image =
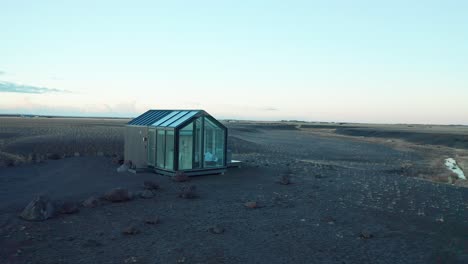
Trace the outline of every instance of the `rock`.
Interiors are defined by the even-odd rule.
[[[180,192],[179,195],[180,198],[189,199],[197,198],[196,197],[196,186],[194,185],[189,185],[191,186],[186,186],[182,187]]]
[[[287,185],[291,184],[290,177],[289,175],[282,175],[279,180],[279,184],[283,185]]]
[[[59,208],[59,213],[66,214],[73,214],[79,212],[79,207],[78,203],[72,202],[65,202],[61,204]]]
[[[117,172],[127,172],[129,170],[130,166],[127,164],[123,164],[117,168]]]
[[[95,197],[96,196],[91,196],[82,203],[83,206],[89,208],[93,208],[99,206],[100,202],[99,198]]]
[[[122,156],[118,155],[115,155],[114,153],[112,160],[113,163],[116,164],[120,165],[124,164],[124,158]]]
[[[335,224],[336,220],[336,219],[331,216],[327,216],[321,219],[323,220],[323,221],[331,225]]]
[[[95,247],[99,247],[103,245],[103,244],[96,240],[90,239],[89,239],[81,245],[83,246],[81,247],[90,248]]]
[[[154,195],[153,191],[149,190],[144,190],[140,192],[139,195],[141,198],[148,199],[153,198],[155,197],[155,193]]]
[[[74,156],[76,157],[80,157],[80,153],[78,152],[74,152]]]
[[[144,181],[144,183],[143,184],[145,189],[150,190],[155,190],[159,189],[159,184],[153,181]]]
[[[250,202],[246,202],[244,205],[245,207],[253,209],[258,208],[259,208],[258,203],[254,201],[248,201]]]
[[[51,153],[47,154],[47,159],[52,160],[58,160],[62,158],[62,155],[61,155],[57,153],[52,153],[50,154]]]
[[[213,234],[220,234],[224,233],[225,229],[222,227],[218,225],[216,225],[214,226],[209,228],[209,231]]]
[[[45,196],[39,196],[35,198],[25,207],[25,208],[20,215],[21,218],[25,220],[32,221],[43,221],[47,219],[52,218],[55,214],[55,208],[51,201]]]
[[[133,256],[131,257],[130,257],[124,260],[124,263],[138,263],[138,258]]]
[[[117,188],[110,191],[104,195],[104,199],[105,199],[111,202],[125,202],[131,200],[131,193],[126,189],[121,188]]]
[[[359,235],[360,238],[365,239],[369,239],[373,237],[373,233],[372,235],[369,231],[363,230]]]
[[[151,225],[155,225],[159,223],[160,221],[159,217],[157,216],[153,217],[149,217],[144,220],[145,223]]]
[[[135,227],[136,226],[130,225],[132,226],[129,226],[122,231],[123,234],[126,235],[135,235],[140,233],[140,230]]]
[[[187,175],[182,172],[177,172],[172,178],[173,181],[180,182],[185,182],[190,180],[190,179]]]
[[[104,156],[104,153],[102,152],[97,152],[96,155],[100,157]]]

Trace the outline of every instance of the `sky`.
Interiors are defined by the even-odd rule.
[[[310,1],[241,1],[177,1],[107,1],[50,1],[0,0],[0,113],[13,113],[59,115],[134,117],[149,109],[204,109],[217,118],[260,120],[291,120],[382,123],[468,124],[468,1],[399,1],[344,0]]]

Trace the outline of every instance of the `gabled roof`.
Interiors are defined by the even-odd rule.
[[[145,126],[168,127],[176,127],[191,118],[204,111],[200,110],[150,110],[146,112],[127,123],[127,125]]]

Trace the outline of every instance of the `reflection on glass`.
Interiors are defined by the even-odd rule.
[[[160,168],[164,168],[164,164],[165,138],[165,131],[163,130],[157,130],[157,135],[156,139],[157,149],[156,158],[157,162],[156,166]]]
[[[194,122],[194,153],[193,164],[193,168],[201,168],[202,166],[202,159],[201,161],[202,153],[202,125],[202,117],[198,117]]]
[[[205,118],[204,135],[204,139],[205,143],[204,148],[204,167],[222,167],[224,164],[224,144],[225,140],[224,135],[224,130],[217,125],[209,118]]]
[[[194,126],[192,121],[190,124],[179,130],[179,158],[178,165],[180,170],[183,170],[192,169],[193,151],[194,150],[193,145],[193,136]]]
[[[165,164],[164,168],[168,170],[173,170],[174,152],[174,131],[166,131],[166,147]]]

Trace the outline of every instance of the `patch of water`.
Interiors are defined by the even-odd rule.
[[[461,179],[466,180],[466,178],[463,171],[458,165],[456,161],[452,158],[449,158],[445,159],[445,166],[450,170],[456,174],[457,174],[458,178]]]

